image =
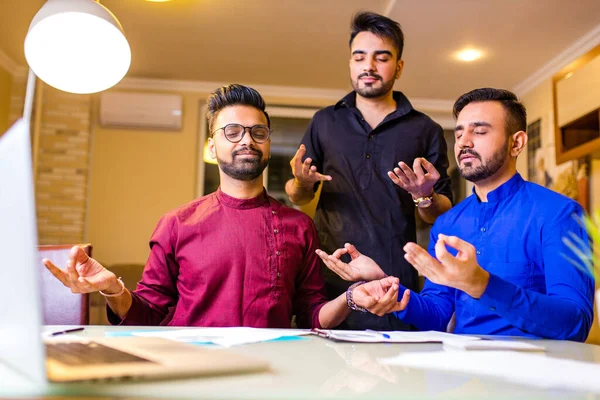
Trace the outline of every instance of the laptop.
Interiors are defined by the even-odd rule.
[[[215,350],[159,338],[139,337],[109,337],[53,342],[42,339],[41,298],[34,195],[32,172],[30,129],[28,121],[20,119],[0,138],[0,282],[4,282],[0,290],[0,363],[37,383],[101,380],[187,377],[254,372],[268,370],[267,362],[224,350]]]

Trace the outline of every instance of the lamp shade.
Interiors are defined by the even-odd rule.
[[[108,89],[120,81],[126,74],[131,63],[131,51],[123,30],[116,17],[105,7],[93,0],[48,0],[32,20],[25,40],[24,49],[27,62],[35,74],[47,84],[63,91],[80,94],[97,92]]]

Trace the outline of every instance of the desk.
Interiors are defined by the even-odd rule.
[[[457,373],[445,373],[379,365],[375,359],[396,355],[401,352],[433,351],[441,349],[441,344],[363,344],[337,343],[318,337],[310,336],[303,340],[266,342],[233,347],[233,351],[269,360],[273,372],[234,376],[148,382],[106,383],[50,384],[45,391],[32,388],[30,383],[0,364],[0,397],[52,395],[56,396],[151,397],[221,399],[337,399],[367,398],[376,400],[405,398],[416,399],[470,399],[474,398],[515,399],[600,399],[600,395],[567,391],[551,391],[507,383],[501,380],[475,377]],[[534,343],[547,346],[547,356],[600,362],[600,346],[558,341],[541,340]],[[103,336],[107,331],[131,330],[131,327],[90,326],[80,336],[96,337]]]

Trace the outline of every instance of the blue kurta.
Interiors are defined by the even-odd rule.
[[[561,240],[571,231],[587,243],[587,234],[573,216],[583,214],[581,206],[573,200],[535,184],[525,181],[516,173],[510,180],[488,194],[488,202],[481,202],[475,193],[438,218],[432,229],[429,252],[435,257],[434,247],[438,234],[454,235],[474,245],[479,265],[491,274],[489,283],[481,299],[474,299],[462,291],[435,284],[427,280],[420,294],[412,293],[407,309],[395,315],[422,330],[445,330],[452,315],[456,311],[455,333],[527,336],[585,341],[593,322],[593,279],[568,262],[564,256],[577,259]]]

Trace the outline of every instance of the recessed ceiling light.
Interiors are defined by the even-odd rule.
[[[456,58],[461,61],[467,62],[471,62],[476,60],[482,57],[484,54],[480,51],[475,49],[469,48],[468,49],[464,49],[456,53]]]
[[[145,1],[152,2],[167,2],[172,0],[147,0]]]

